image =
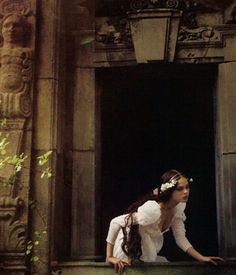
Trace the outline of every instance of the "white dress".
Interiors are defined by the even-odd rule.
[[[160,205],[156,201],[150,200],[139,207],[137,211],[133,214],[134,224],[139,224],[139,232],[141,236],[141,241],[142,255],[140,259],[145,262],[165,262],[168,260],[164,257],[158,256],[158,254],[161,249],[163,245],[163,234],[169,230],[169,227],[171,227],[177,244],[182,250],[186,252],[188,248],[192,246],[187,239],[185,235],[185,229],[184,222],[186,218],[184,211],[187,203],[180,203],[176,206],[174,210],[174,214],[169,226],[164,232],[161,232],[158,226],[160,222],[161,212]],[[122,227],[125,227],[126,220],[127,214],[116,217],[112,220],[110,224],[108,235],[106,241],[114,246],[113,251],[113,256],[121,259],[128,260],[127,255],[123,251],[121,247],[123,240],[123,234]]]

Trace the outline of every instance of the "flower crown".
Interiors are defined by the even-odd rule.
[[[163,192],[164,192],[173,187],[177,184],[178,181],[176,179],[172,179],[168,182],[166,182],[162,184],[160,188],[162,193]]]
[[[165,192],[169,189],[174,187],[178,182],[178,181],[179,180],[175,179],[176,175],[172,177],[169,181],[162,184],[160,188],[161,192]],[[153,190],[153,194],[156,195],[158,195],[158,188],[157,188]],[[190,182],[193,182],[193,179],[191,178],[187,180]]]

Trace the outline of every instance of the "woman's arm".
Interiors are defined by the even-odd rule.
[[[106,255],[107,261],[113,264],[114,266],[115,272],[120,274],[122,273],[125,266],[130,264],[124,260],[117,258],[113,256],[113,247],[114,247],[111,243],[107,242]]]
[[[174,218],[174,219],[172,222],[171,226],[175,240],[178,246],[185,252],[191,247],[193,246],[191,244],[186,237],[186,232],[183,217],[176,217],[178,218]]]
[[[173,221],[172,226],[173,233],[177,244],[178,244],[178,246],[188,254],[195,259],[199,261],[206,262],[210,262],[214,264],[217,264],[216,261],[224,261],[223,259],[219,257],[209,256],[205,256],[200,253],[190,244],[185,235],[185,228],[183,218],[179,217]]]
[[[113,219],[110,223],[110,225],[106,241],[107,241],[106,254],[106,260],[112,264],[114,265],[115,272],[120,274],[122,273],[125,266],[126,265],[130,264],[124,260],[117,258],[113,256],[113,252],[114,244],[117,238],[118,234],[121,229],[121,227],[124,227],[126,223],[125,222],[127,215],[122,215]]]

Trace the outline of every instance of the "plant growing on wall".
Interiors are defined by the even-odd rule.
[[[18,154],[11,155],[9,152],[9,148],[11,147],[11,142],[9,138],[9,134],[3,131],[6,125],[6,118],[0,122],[0,170],[10,166],[12,167],[10,175],[6,177],[0,177],[0,187],[5,188],[9,187],[15,184],[21,185],[17,180],[20,172],[24,169],[31,169],[25,165],[25,162],[28,157],[23,151]],[[40,243],[45,234],[47,234],[47,229],[40,231],[36,231],[33,233],[32,240],[28,240],[27,244],[25,244],[25,255],[29,258],[31,262],[35,262],[40,261],[40,257],[37,254],[37,250],[40,246]],[[50,150],[37,157],[37,167],[35,172],[40,174],[41,179],[48,179],[52,177],[52,169],[48,166],[48,162],[50,157],[52,153],[52,150]],[[46,227],[46,224],[40,210],[37,206],[37,202],[31,201],[31,209],[35,210],[36,214],[40,217],[45,225]]]

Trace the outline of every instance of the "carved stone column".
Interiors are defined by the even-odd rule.
[[[12,269],[17,270],[18,274],[23,274],[26,267],[25,262],[25,248],[27,236],[28,218],[28,199],[30,180],[31,144],[31,116],[32,112],[33,82],[33,66],[35,15],[36,4],[34,0],[0,0],[0,14],[1,36],[0,59],[0,119],[7,119],[7,123],[3,131],[8,134],[10,143],[8,153],[11,155],[19,154],[23,152],[29,156],[25,164],[26,169],[22,169],[18,176],[11,185],[0,185],[0,257],[3,261],[4,270]],[[12,172],[13,168],[9,165],[0,170],[0,175],[1,181],[8,178]]]

